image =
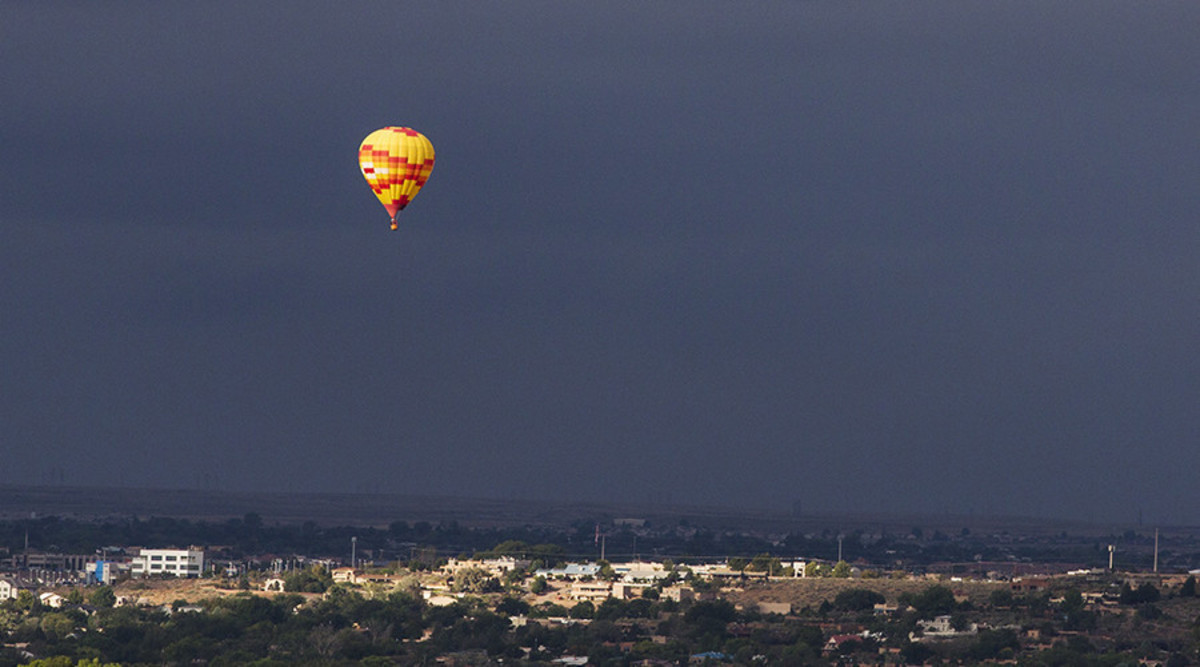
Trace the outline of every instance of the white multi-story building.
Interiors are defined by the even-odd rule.
[[[135,577],[141,577],[167,574],[179,577],[200,577],[204,570],[204,550],[193,547],[188,549],[141,549],[139,554],[132,559],[130,566],[131,574]]]

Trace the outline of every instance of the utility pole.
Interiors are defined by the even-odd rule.
[[[837,562],[842,562],[843,558],[843,550],[842,548],[844,535],[839,533],[838,538],[838,557]]]
[[[1156,573],[1158,572],[1159,539],[1159,529],[1156,527],[1155,534],[1154,556],[1153,565],[1153,572]]]
[[[352,535],[351,539],[352,551],[351,566],[352,570],[356,568],[356,547],[357,537]]]
[[[1109,557],[1109,561],[1108,568],[1110,572],[1113,571],[1114,565],[1114,559],[1115,545],[1108,545]]]

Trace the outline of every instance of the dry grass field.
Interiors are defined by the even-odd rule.
[[[882,594],[890,604],[896,603],[902,593],[919,593],[935,584],[949,587],[958,595],[965,596],[976,604],[984,603],[992,592],[1000,588],[1008,588],[1008,582],[986,582],[976,581],[954,582],[930,581],[919,579],[853,579],[808,578],[789,581],[775,581],[749,584],[744,587],[722,589],[721,597],[743,607],[750,608],[762,602],[789,602],[796,611],[806,606],[817,607],[824,601],[831,601],[841,592],[848,589],[868,589]]]
[[[247,593],[269,597],[278,596],[279,592],[268,592],[255,588],[245,591],[229,586],[229,581],[218,579],[147,579],[145,580],[129,580],[116,585],[113,589],[117,596],[140,605],[156,606],[169,605],[178,600],[195,603],[205,599],[224,597],[241,593]],[[306,598],[320,598],[319,594],[299,594]]]

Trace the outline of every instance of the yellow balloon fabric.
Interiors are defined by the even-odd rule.
[[[434,165],[434,151],[431,143],[425,136],[408,127],[386,127],[370,133],[363,141],[359,150],[359,162],[362,173],[374,192],[391,216],[391,229],[397,229],[396,216],[415,196],[428,179]]]

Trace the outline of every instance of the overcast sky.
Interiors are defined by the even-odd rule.
[[[1200,2],[1083,1],[475,2],[0,2],[0,483],[449,494],[494,498],[696,503],[814,512],[948,512],[1200,524]],[[396,232],[356,167],[361,138],[385,125],[414,126],[435,144],[438,164]]]

